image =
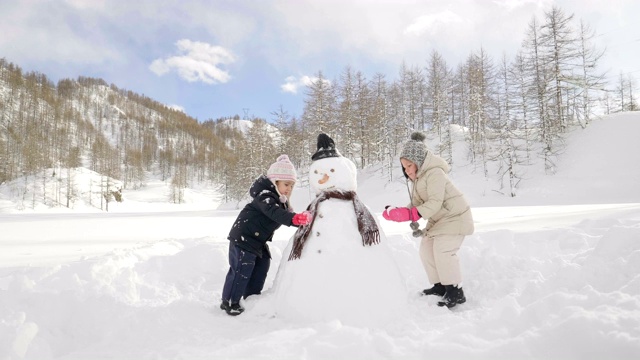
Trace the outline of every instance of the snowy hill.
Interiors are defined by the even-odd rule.
[[[515,199],[495,193],[480,174],[458,167],[451,176],[472,203],[476,232],[467,238],[460,251],[467,303],[450,310],[436,306],[436,300],[415,295],[429,285],[417,255],[418,243],[407,224],[388,223],[379,216],[385,204],[402,205],[409,199],[403,178],[397,177],[390,183],[380,177],[380,169],[370,168],[358,175],[358,194],[378,219],[408,288],[409,303],[398,316],[383,326],[355,326],[336,320],[317,322],[292,322],[274,316],[269,307],[272,297],[269,291],[245,301],[246,312],[232,319],[217,308],[227,266],[227,234],[239,210],[221,210],[215,193],[190,188],[190,202],[180,205],[158,205],[169,189],[161,183],[122,193],[125,199],[105,213],[81,208],[63,213],[39,207],[28,212],[16,212],[14,200],[3,199],[0,219],[0,359],[328,359],[440,359],[606,359],[633,359],[640,353],[640,172],[639,113],[622,113],[597,120],[586,129],[571,133],[556,176],[548,176],[532,169]],[[293,229],[284,227],[277,231],[271,248],[273,257],[266,289],[271,287]],[[296,209],[304,209],[312,197],[307,188],[297,188],[292,199]],[[337,301],[350,301],[338,295]]]
[[[566,141],[566,150],[559,160],[557,173],[553,175],[545,175],[541,165],[530,166],[516,197],[512,198],[495,191],[496,184],[487,180],[479,173],[475,173],[468,167],[454,167],[451,177],[455,183],[464,193],[473,207],[544,205],[633,203],[640,202],[640,167],[634,164],[640,164],[640,142],[636,139],[640,133],[640,113],[629,112],[615,114],[596,120],[585,129],[577,129],[570,133]],[[388,184],[379,175],[380,171],[376,168],[366,170],[359,175],[359,191],[369,206],[380,211],[390,200],[401,199],[408,202],[408,195],[405,183],[398,166],[394,182]],[[458,147],[455,156],[458,160],[457,164],[464,163],[464,149]],[[310,201],[307,196],[300,204]]]
[[[251,130],[255,125],[253,121],[244,119],[228,119],[220,122],[222,124],[228,126],[233,129],[240,131],[244,136],[248,136]],[[277,140],[281,138],[280,130],[274,126],[268,123],[261,120],[257,120],[262,122],[265,128],[266,134],[273,140],[279,141]]]

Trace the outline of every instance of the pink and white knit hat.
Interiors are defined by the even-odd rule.
[[[287,155],[283,154],[278,157],[276,162],[272,164],[269,168],[267,172],[267,176],[270,180],[274,182],[280,180],[287,180],[295,182],[297,181],[297,175],[294,166],[289,159]]]

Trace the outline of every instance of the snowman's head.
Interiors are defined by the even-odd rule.
[[[309,175],[310,186],[314,189],[316,194],[318,194],[323,191],[331,190],[354,191],[357,189],[357,173],[355,164],[350,160],[340,155],[333,140],[327,134],[320,134],[318,137],[318,147],[317,151],[312,157],[313,161],[310,166]]]

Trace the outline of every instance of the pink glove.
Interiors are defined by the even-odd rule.
[[[303,211],[305,212],[298,213],[294,215],[292,220],[292,224],[296,226],[302,226],[307,225],[311,222],[312,218],[311,213],[308,211]]]
[[[387,206],[385,210],[382,214],[384,219],[397,222],[416,221],[421,217],[416,207],[409,208],[403,207],[391,207]]]

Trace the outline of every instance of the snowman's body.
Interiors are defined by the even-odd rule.
[[[391,319],[406,304],[407,294],[404,280],[394,259],[384,234],[380,230],[380,242],[372,245],[363,245],[363,238],[359,230],[354,201],[330,198],[318,203],[314,216],[314,221],[299,258],[289,260],[294,241],[293,237],[283,252],[283,257],[274,283],[275,303],[277,316],[292,319],[319,321],[337,319],[345,323],[356,324],[382,323]],[[318,195],[325,191],[356,191],[355,164],[343,157],[331,157],[313,162],[310,168],[310,183]]]

